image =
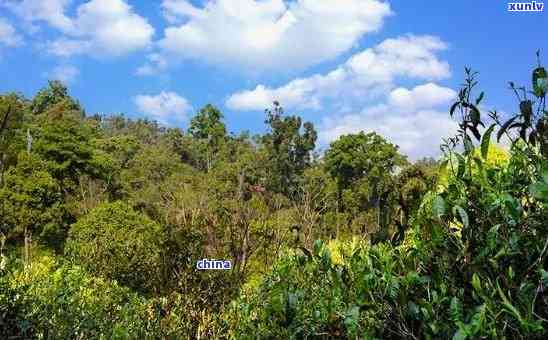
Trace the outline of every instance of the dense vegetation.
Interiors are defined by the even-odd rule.
[[[265,135],[229,134],[220,110],[208,104],[191,120],[188,131],[164,127],[147,120],[132,120],[120,115],[90,117],[60,82],[51,82],[30,100],[13,92],[0,97],[0,338],[88,339],[93,338],[230,338],[234,339],[375,338],[546,338],[548,334],[548,211],[548,113],[545,100],[548,87],[547,71],[539,65],[533,72],[531,91],[509,84],[518,101],[518,113],[504,119],[495,112],[481,113],[483,94],[476,91],[478,75],[467,68],[465,82],[449,112],[460,124],[459,133],[444,140],[441,160],[426,159],[411,163],[393,144],[374,132],[341,136],[322,154],[315,154],[317,135],[313,125],[296,116],[286,115],[278,102],[266,112]],[[195,262],[203,258],[231,259],[231,271],[197,271]],[[510,150],[505,150],[492,141],[506,139]]]

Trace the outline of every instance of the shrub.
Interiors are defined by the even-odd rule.
[[[158,287],[161,281],[162,265],[161,254],[163,239],[161,227],[147,217],[134,211],[130,206],[122,202],[103,204],[90,212],[71,227],[65,251],[67,256],[75,263],[81,265],[92,273],[114,279],[123,284],[143,292],[152,292]]]

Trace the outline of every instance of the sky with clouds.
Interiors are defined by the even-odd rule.
[[[457,129],[446,112],[462,81],[464,65],[480,71],[480,86],[487,92],[485,106],[509,113],[517,106],[506,86],[509,80],[529,85],[529,71],[535,64],[535,50],[547,48],[547,13],[507,13],[507,3],[502,1],[463,1],[300,0],[0,0],[0,92],[16,91],[30,97],[51,79],[62,80],[82,103],[88,113],[123,113],[130,117],[148,117],[166,125],[186,128],[191,117],[203,104],[212,103],[223,110],[230,131],[264,132],[264,109],[277,99],[289,114],[296,113],[313,122],[319,132],[320,149],[341,135],[361,131],[376,131],[396,144],[412,159],[438,155],[441,138],[449,136]]]

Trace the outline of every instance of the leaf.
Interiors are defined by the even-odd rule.
[[[482,91],[476,100],[475,104],[478,105],[480,104],[484,97],[484,94],[486,93],[483,92]]]
[[[468,215],[464,209],[460,206],[455,206],[453,209],[453,213],[457,212],[459,214],[461,221],[466,228],[469,228],[469,219]]]
[[[511,124],[519,117],[515,116],[514,117],[505,122],[501,127],[497,134],[497,141],[499,142],[502,136],[506,131],[510,125]]]
[[[313,247],[314,253],[315,254],[313,255],[320,256],[320,253],[324,246],[322,240],[319,239],[315,241]]]
[[[456,155],[458,160],[458,167],[457,174],[457,178],[462,178],[464,175],[466,167],[466,162],[463,156],[457,153]]]
[[[529,188],[529,190],[532,196],[541,201],[548,202],[548,183],[544,182],[539,182],[532,184]]]
[[[478,130],[476,126],[472,126],[471,128],[470,126],[470,131],[472,132],[474,136],[478,141],[481,140],[481,135]]]
[[[481,285],[481,281],[479,277],[475,272],[472,277],[472,285],[475,291],[477,292],[481,292],[482,287]]]
[[[469,104],[471,111],[470,117],[472,122],[474,125],[474,127],[477,127],[481,122],[480,117],[481,119],[481,115],[479,110],[475,105]]]
[[[548,88],[547,84],[546,84],[548,79],[548,75],[546,71],[543,67],[537,67],[533,72],[532,80],[533,86],[533,90],[536,96],[540,98],[545,96]]]
[[[495,124],[492,124],[484,134],[483,133],[481,144],[481,152],[482,156],[486,161],[488,154],[491,136],[493,131],[495,127]]]
[[[473,150],[474,147],[472,141],[470,137],[466,134],[465,136],[464,134],[464,140],[463,138],[465,153],[466,155],[470,154]]]
[[[523,324],[523,320],[520,313],[519,312],[510,302],[502,290],[497,281],[497,290],[499,294],[499,295],[503,301],[503,304],[509,314],[514,316],[519,322],[521,324]]]
[[[529,136],[529,143],[534,146],[536,146],[537,136],[537,135],[536,131],[532,131]]]
[[[450,110],[450,116],[453,117],[454,113],[454,112],[459,105],[460,103],[460,101],[455,102],[451,107]]]
[[[445,214],[446,209],[446,205],[445,200],[439,195],[434,198],[432,205],[432,214],[438,219]]]
[[[360,310],[358,306],[354,306],[351,308],[345,313],[346,315],[344,322],[345,325],[351,330],[355,330],[358,324],[359,320],[359,318]]]

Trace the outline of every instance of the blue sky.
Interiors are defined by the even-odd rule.
[[[185,128],[195,111],[209,102],[223,109],[230,131],[264,132],[264,110],[272,100],[279,100],[289,113],[297,113],[314,123],[319,132],[320,144],[324,146],[341,134],[375,130],[399,145],[412,159],[436,155],[441,138],[455,132],[455,124],[447,116],[447,109],[462,79],[464,65],[480,71],[480,86],[486,93],[485,107],[509,112],[517,106],[506,85],[509,80],[528,85],[530,70],[536,63],[535,50],[548,48],[546,35],[548,23],[546,12],[508,13],[506,1],[435,1],[327,0],[156,0],[0,0],[0,92],[17,91],[31,98],[50,79],[59,79],[67,83],[73,96],[79,99],[89,113],[123,113],[131,117],[148,117],[166,124]]]

